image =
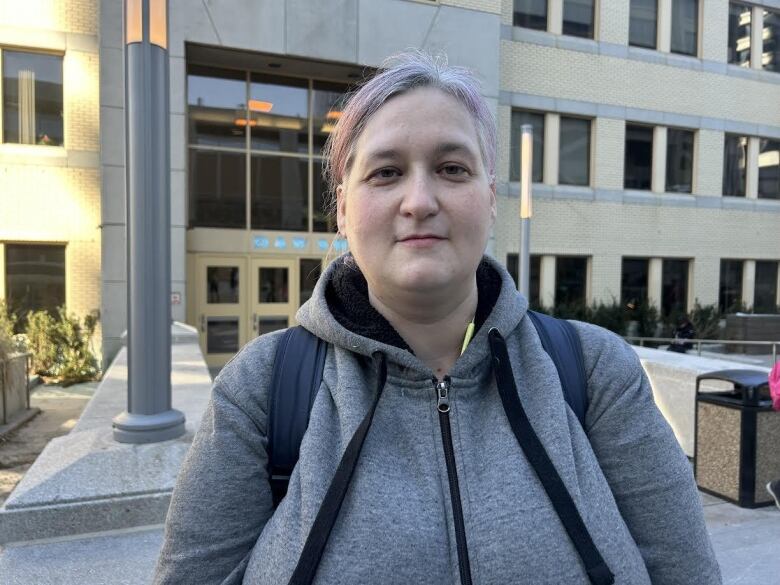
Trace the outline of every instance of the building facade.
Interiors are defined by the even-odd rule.
[[[518,251],[519,127],[530,122],[535,128],[532,301],[544,305],[616,300],[652,303],[667,315],[691,309],[694,303],[773,308],[779,304],[780,204],[780,2],[738,3],[721,0],[424,0],[227,0],[219,3],[169,0],[173,317],[198,327],[208,363],[219,366],[253,336],[294,323],[295,310],[306,300],[329,254],[344,249],[322,207],[326,195],[320,178],[322,145],[338,116],[346,89],[387,56],[410,47],[447,52],[450,62],[476,70],[499,127],[498,219],[487,251],[512,268]],[[122,1],[100,0],[100,117],[102,189],[102,309],[106,353],[115,351],[126,322]]]
[[[97,0],[28,0],[24,2],[1,0],[0,5],[0,185],[0,295],[19,316],[30,310],[55,308],[65,305],[69,311],[81,315],[101,308],[101,217],[99,99],[99,54]]]

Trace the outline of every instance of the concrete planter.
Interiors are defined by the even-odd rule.
[[[30,354],[23,353],[12,355],[0,362],[0,424],[6,424],[17,414],[29,408],[29,396],[28,385],[29,381],[28,370],[28,359]]]

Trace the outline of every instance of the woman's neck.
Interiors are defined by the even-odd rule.
[[[428,294],[416,294],[397,296],[385,295],[382,290],[377,292],[369,283],[368,291],[370,303],[398,332],[419,359],[433,370],[438,378],[442,378],[452,367],[459,356],[467,326],[474,318],[478,302],[478,294],[475,276],[460,294],[453,294],[451,289],[440,295]]]

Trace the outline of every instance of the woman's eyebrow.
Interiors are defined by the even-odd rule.
[[[459,142],[444,142],[446,143],[441,143],[436,147],[435,152],[436,156],[456,153],[465,155],[473,159],[476,155],[467,145]]]

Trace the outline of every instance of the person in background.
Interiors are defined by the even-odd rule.
[[[670,351],[681,353],[685,353],[693,348],[693,344],[684,340],[686,340],[695,338],[696,334],[694,327],[686,314],[678,318],[677,326],[674,333],[674,340],[667,349]]]

